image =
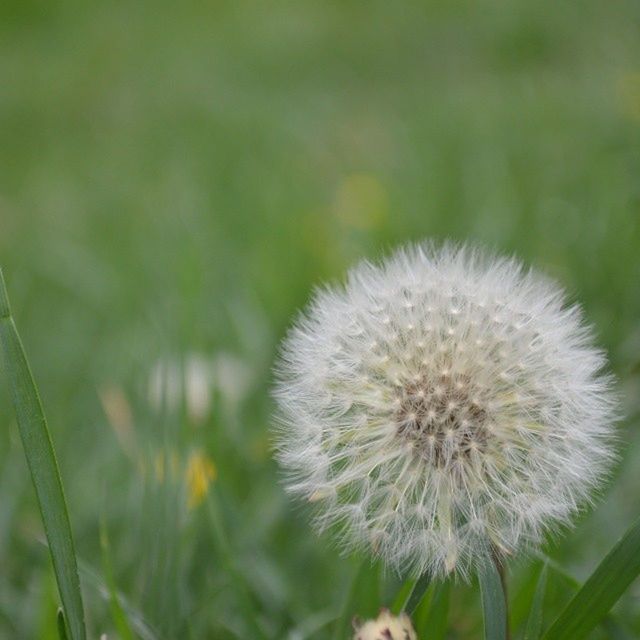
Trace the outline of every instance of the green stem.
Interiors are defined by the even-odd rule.
[[[478,575],[482,602],[484,625],[484,640],[507,640],[509,636],[506,601],[506,595],[501,574],[501,563],[495,553],[490,561],[483,565]]]
[[[506,566],[503,557],[499,556],[495,551],[492,554],[493,560],[496,566],[499,575],[503,593],[504,594],[505,610],[506,636],[506,640],[511,640],[511,634],[509,620],[509,607],[508,590],[506,570]]]

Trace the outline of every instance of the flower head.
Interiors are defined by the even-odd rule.
[[[601,373],[606,358],[592,346],[592,334],[578,306],[567,306],[561,289],[540,274],[525,270],[518,261],[451,244],[438,249],[429,244],[402,249],[377,266],[364,261],[350,271],[345,286],[320,290],[283,343],[276,392],[281,417],[277,438],[279,460],[288,473],[288,489],[316,504],[318,528],[335,527],[344,547],[367,547],[394,568],[443,575],[453,571],[465,575],[497,553],[504,556],[540,539],[546,530],[568,522],[605,474],[612,458],[611,431],[615,413],[609,378]]]
[[[408,615],[403,612],[397,617],[391,614],[389,610],[383,608],[376,619],[364,621],[364,622],[357,618],[353,619],[353,625],[355,633],[353,640],[417,640],[417,636]]]

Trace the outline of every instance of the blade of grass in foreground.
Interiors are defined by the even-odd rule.
[[[7,379],[28,464],[35,488],[61,599],[64,615],[58,619],[58,625],[67,626],[69,640],[86,640],[83,606],[73,541],[63,490],[53,447],[39,396],[16,328],[11,313],[3,277],[0,269],[0,340]]]
[[[604,559],[569,603],[544,636],[544,640],[578,640],[585,637],[606,615],[631,583],[640,573],[640,518],[630,528]]]
[[[479,576],[484,622],[484,636],[485,640],[507,640],[507,624],[506,601],[501,579],[499,572],[494,562],[488,562],[480,571]]]

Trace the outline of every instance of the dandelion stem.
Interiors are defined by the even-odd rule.
[[[496,555],[492,552],[492,561],[485,563],[479,573],[479,582],[482,602],[484,625],[484,640],[508,640],[508,626],[505,594],[501,577],[500,564],[497,560]]]
[[[494,548],[492,552],[492,558],[498,572],[504,596],[505,612],[506,634],[506,640],[511,640],[511,635],[509,621],[509,608],[508,589],[506,572],[506,568],[503,556]]]

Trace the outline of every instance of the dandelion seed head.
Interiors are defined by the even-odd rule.
[[[345,286],[320,290],[285,339],[277,371],[276,397],[279,405],[278,454],[291,491],[314,503],[318,529],[334,528],[344,548],[367,548],[400,572],[467,575],[497,552],[510,554],[539,541],[546,531],[568,523],[605,475],[613,457],[611,443],[615,407],[610,378],[602,373],[606,358],[593,345],[592,330],[583,322],[580,307],[567,305],[561,288],[540,274],[525,270],[519,262],[465,247],[424,245],[401,249],[378,266],[364,261],[350,271]]]
[[[354,633],[353,640],[417,640],[417,635],[413,627],[411,620],[407,614],[403,612],[399,616],[395,616],[387,609],[383,608],[376,619],[362,621],[356,617],[353,621]]]

